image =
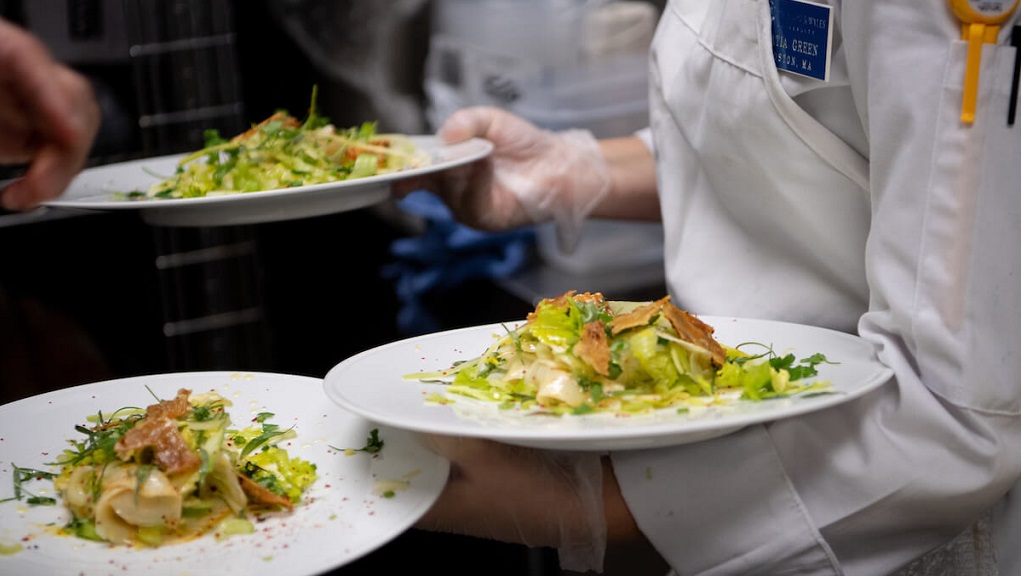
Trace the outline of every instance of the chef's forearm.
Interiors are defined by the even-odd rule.
[[[659,220],[660,212],[657,191],[655,159],[652,153],[642,140],[634,136],[600,140],[600,147],[608,162],[612,180],[611,189],[592,214],[594,218],[605,218],[643,220]]]

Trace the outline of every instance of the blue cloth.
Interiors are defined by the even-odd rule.
[[[437,331],[443,328],[423,304],[423,297],[449,289],[469,280],[506,277],[522,269],[530,260],[535,241],[535,232],[531,227],[496,233],[479,231],[455,221],[450,211],[436,195],[426,191],[415,191],[397,203],[400,209],[424,219],[426,226],[422,235],[395,240],[391,245],[391,253],[395,260],[382,268],[383,275],[396,281],[396,293],[400,306],[397,319],[398,329],[403,333],[414,335]]]

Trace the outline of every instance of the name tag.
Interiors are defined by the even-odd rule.
[[[792,73],[825,81],[829,81],[833,20],[832,7],[804,0],[769,0],[772,24],[773,53],[777,68]]]

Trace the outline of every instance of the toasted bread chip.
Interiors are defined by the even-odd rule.
[[[160,415],[154,416],[147,416],[122,436],[115,445],[114,450],[121,459],[127,461],[137,451],[152,447],[154,461],[161,471],[169,476],[180,473],[191,472],[201,467],[201,458],[191,450],[177,426],[176,421]]]
[[[281,122],[284,127],[293,129],[300,127],[301,123],[299,120],[282,111],[278,111],[273,114],[259,123],[253,126],[248,130],[231,138],[231,143],[243,142],[255,136],[263,127],[272,122],[277,121]]]
[[[715,365],[722,365],[726,359],[726,353],[722,346],[713,338],[714,328],[687,312],[666,301],[663,307],[664,314],[669,321],[680,338],[708,350]]]
[[[587,293],[578,294],[573,289],[551,299],[544,299],[539,303],[558,308],[566,308],[571,300],[580,303],[586,303],[601,304],[606,301],[601,293]],[[526,320],[531,321],[535,319],[535,310],[528,313]]]
[[[630,311],[619,315],[614,318],[611,323],[612,334],[616,335],[628,329],[636,327],[646,326],[659,314],[663,307],[663,305],[669,301],[669,295],[659,300],[640,306]]]
[[[600,321],[595,321],[584,324],[579,341],[575,345],[573,350],[575,355],[591,366],[596,372],[604,376],[608,375],[611,359],[609,345],[605,330],[605,325]]]
[[[585,292],[585,293],[574,295],[573,300],[579,303],[584,303],[601,304],[605,302],[604,296],[598,292],[593,293]]]
[[[178,391],[177,396],[173,399],[160,402],[147,407],[147,417],[176,419],[185,414],[191,409],[189,399],[191,391],[183,388]]]
[[[168,475],[197,470],[201,465],[201,458],[193,452],[179,430],[175,421],[179,417],[187,413],[191,407],[189,401],[191,390],[181,388],[174,399],[162,401],[147,407],[146,416],[119,439],[114,449],[121,459],[128,460],[136,451],[152,447],[154,461],[161,470]]]
[[[245,493],[252,501],[269,507],[278,506],[285,508],[289,510],[293,508],[293,504],[289,498],[276,494],[246,476],[239,473],[237,475],[242,489]]]

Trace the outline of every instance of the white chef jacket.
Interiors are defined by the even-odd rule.
[[[1009,23],[1000,33],[1000,44],[983,47],[976,122],[960,122],[966,44],[945,0],[829,0],[835,15],[831,77],[829,83],[778,72],[772,57],[768,0],[674,0],[665,7],[651,51],[651,125],[657,161],[669,289],[677,305],[702,314],[771,318],[854,331],[875,345],[880,359],[894,370],[895,379],[857,400],[819,412],[746,428],[731,435],[677,447],[612,453],[613,468],[639,527],[677,573],[685,575],[764,574],[888,575],[950,540],[991,511],[995,540],[1019,523],[1021,507],[1011,515],[1009,492],[1021,475],[1021,211],[1021,126],[1006,125],[1014,49],[1007,45]],[[1020,539],[997,547],[1002,575],[1021,575]]]

